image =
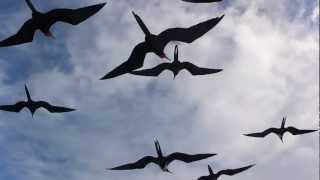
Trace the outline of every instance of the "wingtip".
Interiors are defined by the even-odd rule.
[[[223,19],[224,18],[225,14],[224,14],[219,17],[221,19]]]
[[[130,12],[135,16],[137,16],[137,14],[133,11]]]

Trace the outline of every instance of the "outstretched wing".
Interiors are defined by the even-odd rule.
[[[247,136],[261,138],[266,136],[271,133],[277,133],[279,130],[275,128],[270,128],[262,132],[257,133],[245,134],[243,135]]]
[[[205,68],[201,68],[189,62],[183,62],[182,65],[185,69],[189,71],[192,75],[205,75],[210,74],[217,73],[222,71],[222,69],[215,69]]]
[[[220,22],[224,15],[223,16],[215,18],[210,19],[206,21],[190,27],[188,28],[174,28],[168,29],[159,34],[159,37],[164,46],[171,41],[179,41],[187,43],[191,43],[202,36],[210,30],[216,25]]]
[[[77,9],[58,9],[52,10],[45,14],[50,18],[49,22],[49,26],[59,21],[67,23],[74,25],[77,25],[86,20],[95,14],[104,7],[106,3],[102,3],[100,4],[94,5],[81,8]]]
[[[196,161],[202,160],[213,156],[217,154],[196,154],[192,155],[183,153],[175,152],[177,153],[173,153],[167,157],[169,162],[171,162],[175,160],[184,161],[182,162],[190,163]]]
[[[32,19],[29,19],[29,20],[25,22],[18,32],[14,35],[0,42],[0,47],[5,47],[15,45],[32,42],[35,32],[37,29],[34,25],[34,23]]]
[[[0,106],[0,110],[12,112],[20,112],[25,106],[26,108],[26,105],[27,103],[23,101],[19,102],[15,103],[17,104],[11,105],[4,105]]]
[[[138,44],[133,50],[128,60],[120,65],[116,68],[110,72],[100,79],[101,80],[113,78],[130,72],[143,66],[145,57],[148,52],[150,52],[149,48],[145,42],[141,42],[143,43]]]
[[[128,164],[127,164],[113,168],[109,169],[112,170],[127,170],[138,169],[142,169],[147,165],[150,163],[156,163],[156,158],[155,158],[151,156],[147,156],[141,159],[136,162]]]
[[[223,1],[221,0],[181,0],[185,2],[199,3],[205,3],[218,2]]]
[[[75,109],[68,108],[59,106],[53,106],[46,102],[42,101],[40,101],[36,102],[36,104],[37,108],[41,108],[40,107],[47,109],[49,112],[54,113],[59,113],[68,112],[75,111]]]
[[[301,130],[294,127],[288,127],[285,129],[293,135],[298,135],[302,134],[311,133],[319,130]]]
[[[217,174],[218,176],[225,175],[231,176],[242,172],[254,166],[255,165],[250,165],[248,166],[236,169],[230,169],[219,171]]]
[[[153,68],[149,69],[138,70],[130,72],[130,74],[138,75],[143,76],[157,76],[161,74],[164,70],[169,69],[169,68],[171,64],[172,63],[163,63]]]

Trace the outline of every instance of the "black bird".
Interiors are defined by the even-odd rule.
[[[276,134],[281,140],[283,143],[283,137],[286,132],[288,132],[292,134],[293,135],[299,135],[314,132],[319,130],[301,130],[294,127],[285,127],[286,119],[286,117],[284,117],[282,121],[282,123],[280,128],[270,128],[262,132],[257,133],[245,134],[243,135],[251,137],[262,138],[272,133]]]
[[[219,2],[223,0],[181,0],[185,2],[198,3],[206,3]]]
[[[200,180],[217,180],[221,175],[225,175],[232,176],[236,174],[240,173],[254,166],[255,165],[251,165],[244,167],[236,169],[230,169],[219,171],[218,173],[214,173],[210,166],[208,164],[208,169],[210,174],[207,176],[203,176],[197,179]]]
[[[4,47],[21,44],[31,42],[33,41],[33,38],[36,31],[39,30],[47,37],[54,37],[50,31],[51,26],[57,22],[61,22],[68,23],[73,25],[77,25],[84,21],[96,13],[102,8],[104,7],[106,3],[103,3],[91,6],[81,8],[77,9],[57,9],[44,13],[37,11],[33,5],[30,0],[26,0],[27,4],[32,11],[32,18],[26,21],[20,29],[16,34],[0,42],[0,47]]]
[[[33,101],[31,98],[30,94],[26,85],[25,86],[25,90],[27,97],[27,101],[20,101],[13,105],[2,105],[0,106],[0,110],[12,112],[19,112],[24,108],[28,108],[33,116],[36,110],[42,107],[43,108],[47,109],[49,112],[54,113],[61,113],[75,111],[75,109],[67,108],[66,107],[54,106],[50,105],[48,102],[42,101]]]
[[[210,19],[188,28],[174,28],[168,29],[164,31],[157,35],[152,34],[148,29],[140,17],[136,13],[132,12],[135,18],[145,35],[145,41],[136,45],[131,54],[128,60],[120,65],[116,68],[101,78],[101,80],[113,78],[130,72],[137,69],[142,67],[144,62],[145,57],[147,53],[152,52],[159,56],[159,57],[164,58],[170,60],[164,52],[164,49],[169,42],[174,41],[178,41],[186,43],[191,43],[202,36],[210,30],[216,25],[220,22],[224,15],[220,17]]]
[[[189,163],[205,159],[213,156],[217,154],[197,154],[193,155],[181,153],[179,152],[173,153],[167,156],[164,156],[161,150],[161,148],[159,143],[156,139],[155,144],[155,145],[158,157],[148,156],[146,156],[139,160],[133,163],[127,164],[113,168],[109,169],[112,170],[123,170],[142,169],[150,163],[153,163],[158,165],[162,170],[162,171],[171,173],[168,169],[168,165],[175,160],[184,161],[182,162]]]
[[[174,59],[175,60],[171,63],[163,63],[155,67],[150,69],[146,69],[142,70],[132,71],[131,74],[145,76],[157,76],[163,72],[165,70],[169,70],[173,72],[174,76],[175,77],[181,70],[185,69],[191,73],[193,75],[204,75],[216,73],[217,73],[223,70],[221,69],[217,69],[201,68],[189,62],[180,62],[178,56],[178,46],[175,46]]]

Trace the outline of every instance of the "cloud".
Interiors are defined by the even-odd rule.
[[[225,168],[235,168],[255,163],[255,167],[242,174],[237,175],[236,179],[292,179],[319,179],[317,133],[295,137],[286,134],[284,144],[275,136],[271,135],[264,139],[254,139],[241,136],[241,134],[264,129],[271,126],[280,126],[282,116],[288,115],[288,124],[304,128],[317,128],[318,104],[318,41],[313,16],[316,6],[294,1],[236,1],[219,4],[195,5],[173,0],[153,1],[112,1],[97,15],[78,27],[60,24],[53,28],[58,39],[49,41],[39,35],[35,43],[20,47],[1,50],[0,61],[0,104],[12,103],[25,97],[23,87],[24,83],[28,83],[33,98],[47,100],[52,103],[76,107],[78,111],[62,115],[50,114],[43,110],[38,111],[33,121],[26,110],[20,114],[1,113],[0,128],[0,151],[2,155],[0,166],[0,178],[33,180],[48,179],[84,180],[101,179],[194,179],[207,173],[207,164],[211,164],[216,171]],[[139,14],[154,33],[158,33],[167,28],[177,26],[186,27],[216,16],[226,15],[218,25],[202,38],[191,44],[180,44],[180,59],[191,61],[199,65],[217,68],[224,68],[223,72],[211,76],[193,77],[186,72],[181,72],[174,81],[171,72],[164,72],[157,78],[134,77],[129,75],[106,81],[97,80],[102,76],[127,59],[133,47],[145,39],[131,14],[132,9]],[[161,173],[155,165],[140,171],[124,172],[111,172],[104,169],[124,163],[134,161],[143,156],[156,154],[153,143],[154,138],[159,138],[163,150],[167,153],[178,151],[193,153],[215,152],[218,156],[191,164],[176,162],[170,166],[173,175]],[[51,4],[38,3],[42,10],[61,6],[74,7],[74,2],[57,1]],[[15,20],[16,27],[0,31],[1,37],[14,32],[19,23],[28,14],[21,9],[23,15]],[[147,55],[145,67],[150,67],[163,61],[152,54]],[[172,57],[174,42],[164,50]],[[309,14],[309,18],[306,22],[300,14],[304,8],[303,14]],[[11,21],[0,22],[3,27],[11,26]],[[81,6],[94,3],[82,1]],[[15,14],[11,9],[8,14]]]

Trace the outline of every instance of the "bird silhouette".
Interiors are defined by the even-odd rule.
[[[220,72],[223,69],[217,69],[201,68],[189,62],[181,62],[179,61],[178,52],[178,46],[175,46],[174,57],[174,61],[171,63],[163,63],[153,68],[149,69],[138,70],[130,72],[131,74],[143,76],[157,76],[161,74],[164,70],[169,70],[173,72],[175,78],[181,70],[185,69],[188,71],[193,75],[206,75]]]
[[[254,166],[255,165],[251,165],[244,167],[236,169],[230,169],[222,170],[217,173],[214,173],[210,166],[211,165],[208,165],[209,175],[207,176],[203,176],[197,179],[200,180],[217,180],[221,175],[225,175],[232,176],[234,175],[242,172],[249,169],[250,168]]]
[[[314,132],[319,130],[301,130],[294,127],[285,127],[286,119],[286,117],[284,117],[282,121],[281,127],[279,128],[270,128],[262,132],[247,134],[243,134],[246,136],[260,138],[262,138],[272,133],[276,134],[281,140],[283,143],[283,137],[286,132],[288,132],[292,134],[293,135],[299,135]]]
[[[168,165],[175,160],[184,161],[182,162],[189,163],[205,159],[213,156],[217,154],[198,154],[192,155],[178,152],[170,154],[171,155],[165,156],[163,154],[159,143],[156,139],[155,141],[155,145],[158,157],[148,156],[146,156],[136,162],[127,164],[113,168],[109,169],[112,170],[124,170],[141,169],[145,168],[148,164],[153,163],[158,165],[162,170],[162,171],[171,173],[168,168]]]
[[[25,90],[27,97],[27,101],[20,101],[13,105],[2,105],[0,106],[0,110],[12,112],[19,112],[24,108],[28,108],[33,116],[37,109],[41,108],[41,107],[46,109],[47,110],[52,113],[61,113],[75,111],[75,109],[68,108],[64,107],[50,105],[48,102],[42,101],[33,101],[31,98],[27,85],[25,85]]]
[[[181,0],[185,2],[198,3],[209,3],[216,2],[220,2],[223,0]]]
[[[57,22],[61,22],[68,23],[73,25],[77,25],[90,17],[96,13],[102,8],[104,7],[106,3],[103,3],[91,6],[81,8],[77,9],[55,9],[45,13],[38,11],[31,2],[30,0],[26,0],[27,5],[31,9],[32,13],[32,18],[26,21],[22,26],[18,32],[14,35],[0,42],[0,47],[5,47],[15,45],[32,42],[36,31],[39,30],[47,37],[51,37],[54,38],[53,34],[50,31],[51,26]]]
[[[224,16],[213,18],[195,25],[188,28],[174,28],[168,29],[164,31],[157,35],[151,34],[147,27],[139,16],[133,12],[132,12],[137,22],[145,35],[145,41],[136,45],[131,54],[128,60],[120,65],[116,68],[101,78],[101,80],[113,78],[130,72],[137,69],[143,67],[144,61],[146,54],[152,52],[159,56],[160,58],[170,60],[164,52],[164,49],[169,42],[174,41],[178,41],[186,43],[191,43],[202,36],[210,30],[221,21]]]

